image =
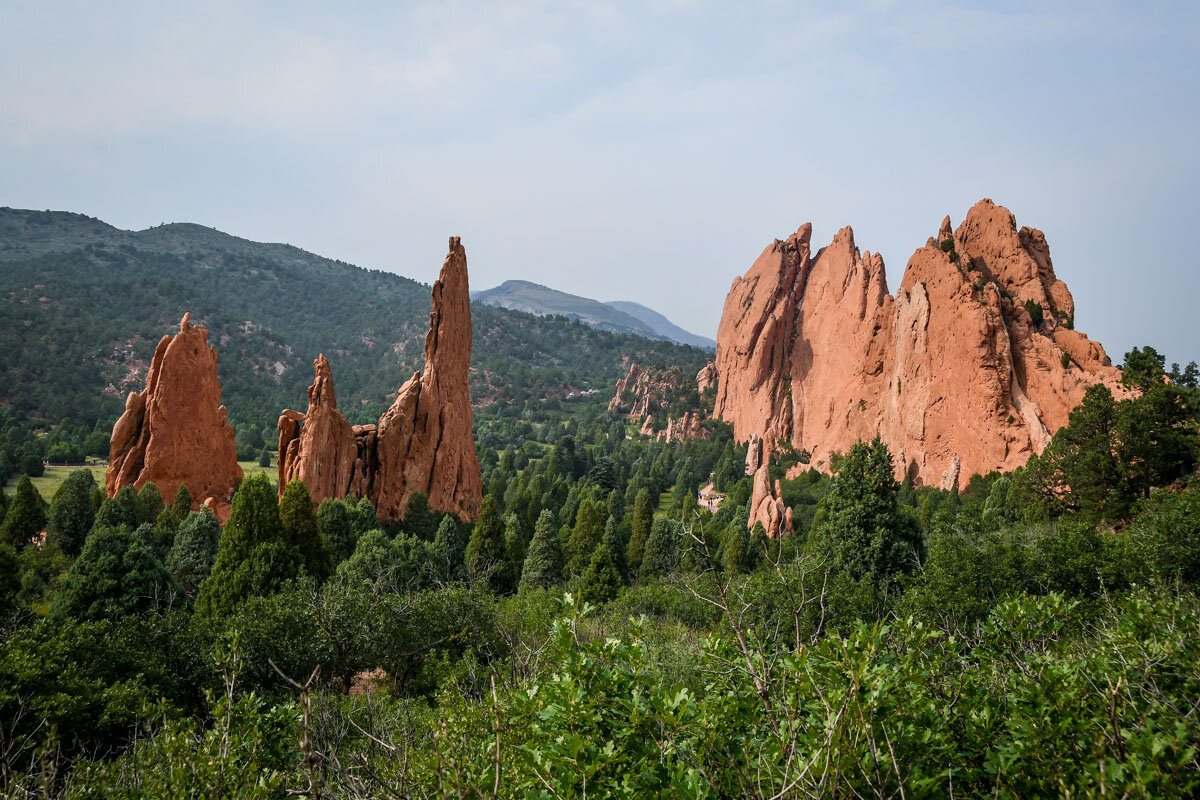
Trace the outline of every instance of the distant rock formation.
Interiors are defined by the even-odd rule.
[[[711,387],[715,387],[718,381],[718,374],[716,366],[714,362],[708,362],[698,373],[696,378],[698,391],[702,394]]]
[[[677,419],[668,417],[667,427],[656,434],[655,439],[666,443],[709,438],[709,431],[702,426],[700,415],[689,411]]]
[[[752,530],[756,523],[761,523],[768,537],[773,538],[794,534],[793,519],[793,510],[784,506],[780,481],[771,482],[768,462],[757,453],[749,452],[760,450],[761,444],[757,439],[750,443],[748,454],[748,465],[754,463],[749,519],[747,525]]]
[[[668,415],[666,429],[655,430],[654,414],[690,392],[690,381],[679,368],[659,369],[645,368],[636,363],[632,363],[626,376],[618,380],[614,394],[608,406],[609,413],[625,413],[635,424],[640,423],[639,433],[659,440],[669,442],[708,437],[710,432],[700,424],[705,417],[700,409],[687,410],[681,417],[675,418]]]
[[[850,227],[840,230],[829,246],[812,255],[808,223],[787,239],[768,246],[745,275],[734,280],[721,317],[715,365],[719,378],[714,415],[732,424],[737,441],[762,440],[764,465],[778,441],[811,451],[813,467],[828,470],[831,455],[879,434],[897,458],[896,471],[926,485],[955,486],[976,473],[1014,469],[1042,450],[1081,399],[1088,385],[1103,381],[1120,394],[1119,375],[1100,345],[1073,329],[1074,303],[1067,286],[1055,276],[1044,234],[1034,229],[1017,227],[1012,213],[986,199],[976,204],[955,232],[946,218],[936,236],[912,255],[896,296],[889,294],[882,257],[858,250]]]
[[[184,483],[197,503],[207,504],[226,517],[232,495],[244,475],[237,462],[234,432],[221,401],[217,351],[207,343],[208,330],[190,324],[190,313],[183,316],[177,335],[164,335],[156,348],[143,393],[131,392],[126,399],[125,411],[114,426],[110,442],[110,456],[105,478],[106,493],[113,497],[128,484],[139,488],[152,481],[169,501]]]
[[[337,408],[329,362],[322,355],[314,362],[315,378],[309,390],[308,414],[285,410],[280,418],[280,492],[291,478],[303,478],[314,501],[348,495],[370,498],[381,520],[400,520],[412,494],[424,491],[434,509],[453,513],[465,520],[474,520],[482,499],[482,482],[473,436],[468,377],[472,336],[466,255],[458,237],[453,237],[438,280],[433,285],[429,332],[426,338],[424,372],[416,373],[400,388],[396,400],[376,425],[351,426]]]

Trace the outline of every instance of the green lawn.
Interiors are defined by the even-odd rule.
[[[43,476],[31,479],[34,486],[46,502],[50,502],[59,487],[71,472],[80,469],[90,469],[99,486],[104,486],[106,464],[82,467],[47,467]],[[273,485],[277,484],[277,467],[272,458],[272,465],[266,468],[260,467],[257,460],[238,462],[247,477],[260,472],[266,472]],[[12,499],[21,476],[17,475],[10,478],[4,488],[7,496]]]

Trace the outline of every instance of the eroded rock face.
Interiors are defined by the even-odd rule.
[[[760,464],[753,470],[752,494],[747,527],[753,530],[756,523],[761,523],[768,537],[773,538],[790,535],[794,533],[792,508],[786,508],[782,500],[782,490],[780,481],[770,481],[769,464],[756,456],[754,461]],[[756,451],[760,446],[760,442],[752,441],[749,448]],[[751,459],[748,453],[748,464]]]
[[[718,335],[716,365],[719,375],[715,416],[732,423],[737,440],[762,439],[766,464],[774,443],[782,440],[811,451],[813,466],[828,470],[830,455],[879,434],[897,457],[897,477],[909,474],[918,484],[959,486],[976,473],[1014,469],[1042,450],[1092,383],[1105,382],[1120,396],[1119,375],[1100,345],[1070,328],[1075,306],[1066,285],[1055,276],[1044,234],[1029,228],[1018,229],[1011,212],[985,199],[973,207],[955,232],[946,218],[936,236],[912,255],[896,295],[889,294],[882,257],[858,250],[850,227],[839,231],[829,246],[810,256],[811,225],[768,247],[745,275],[735,280],[725,305]],[[1041,307],[1043,322],[1036,324],[1026,301]]]
[[[609,413],[623,413],[636,424],[640,422],[640,434],[669,442],[709,437],[709,432],[701,424],[703,410],[688,410],[682,417],[674,418],[668,415],[666,428],[655,432],[653,424],[654,414],[688,392],[690,380],[679,368],[655,369],[645,368],[636,363],[632,363],[626,376],[618,380],[614,394],[608,406]],[[711,364],[699,373],[696,381],[702,381]]]
[[[412,494],[423,491],[434,509],[453,513],[465,520],[474,520],[482,499],[482,482],[473,438],[468,376],[472,335],[466,257],[458,237],[453,237],[438,280],[433,284],[430,326],[425,345],[425,367],[402,386],[394,403],[376,425],[351,426],[337,408],[329,362],[322,355],[314,362],[315,378],[309,392],[308,414],[285,410],[280,418],[280,489],[295,477],[303,478],[315,503],[329,497],[369,497],[381,520],[400,520]]]
[[[714,362],[708,362],[697,374],[696,380],[699,393],[702,394],[710,388],[715,388],[718,380],[718,374],[716,366]]]
[[[104,489],[112,497],[128,484],[139,488],[152,481],[169,501],[184,483],[198,503],[209,501],[223,519],[227,515],[231,496],[244,475],[237,462],[234,432],[221,401],[217,351],[207,343],[207,329],[190,324],[190,314],[184,314],[178,334],[164,336],[158,344],[148,374],[145,391],[129,393],[125,410],[113,428]]]

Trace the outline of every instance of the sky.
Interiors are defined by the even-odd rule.
[[[861,248],[883,253],[893,292],[909,257],[949,214],[956,226],[974,202],[988,196],[1046,235],[1058,274],[1076,296],[1076,327],[1103,343],[1116,362],[1132,346],[1153,344],[1172,361],[1200,360],[1200,265],[1187,253],[1200,204],[1200,3],[1184,2],[704,2],[700,0],[317,3],[68,2],[5,0],[0,4],[0,206],[77,211],[129,230],[188,220],[258,241],[287,242],[323,255],[432,282],[451,234],[463,237],[474,290],[521,278],[600,300],[630,299],[646,304],[693,332],[714,337],[728,287],[768,244],[811,220],[817,247],[849,223]]]

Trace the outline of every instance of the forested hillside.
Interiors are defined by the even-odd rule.
[[[403,381],[422,366],[430,299],[428,286],[394,274],[322,258],[288,245],[255,243],[192,224],[167,225],[132,233],[77,214],[0,209],[0,402],[17,421],[32,417],[52,426],[69,418],[81,447],[87,432],[112,425],[128,391],[143,388],[146,370],[160,337],[175,330],[184,312],[210,330],[210,342],[218,347],[224,399],[240,439],[268,440],[280,410],[286,406],[303,410],[314,357],[323,352],[331,359],[340,405],[353,423],[377,419]],[[700,350],[655,340],[600,331],[562,318],[542,317],[477,304],[473,306],[472,396],[482,420],[521,409],[528,400],[559,397],[584,389],[610,389],[630,358],[646,363],[682,364],[694,372],[707,358]],[[438,264],[428,264],[421,271],[432,275]]]

